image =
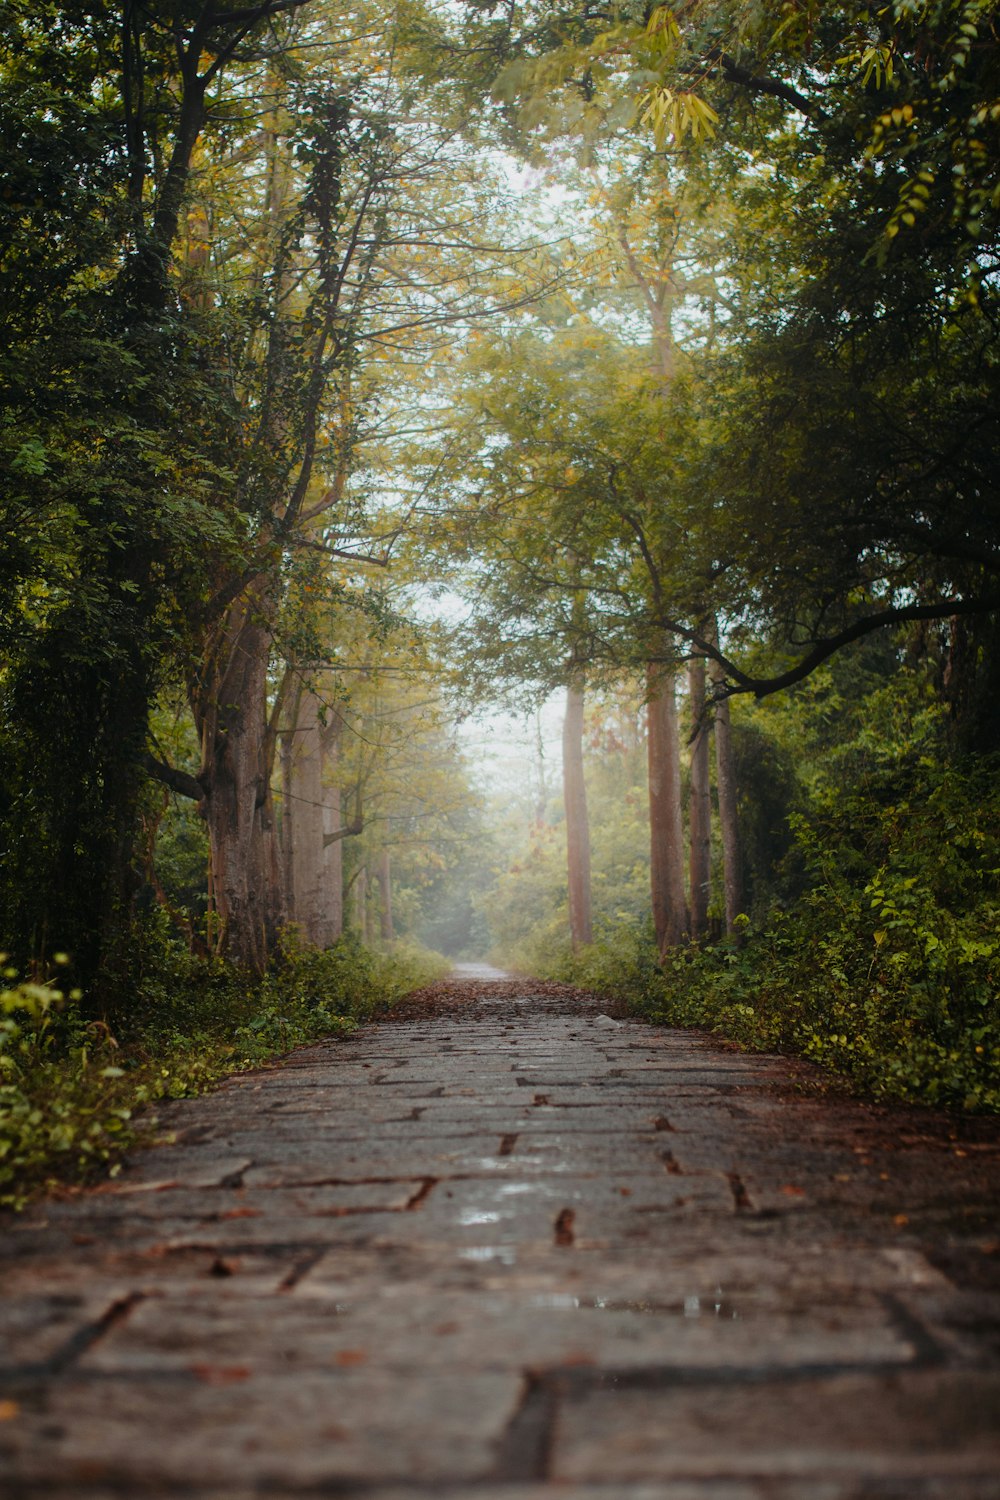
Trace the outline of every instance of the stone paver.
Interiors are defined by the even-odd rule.
[[[137,1154],[113,1183],[42,1204],[5,1226],[0,1246],[0,1492],[6,1500],[355,1496],[370,1500],[544,1500],[1000,1500],[1000,1126],[802,1092],[803,1069],[779,1059],[744,1057],[703,1038],[604,1017],[596,1004],[512,985],[486,970],[474,1005],[366,1030],[162,1111],[172,1142]]]

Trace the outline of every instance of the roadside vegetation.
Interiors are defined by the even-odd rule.
[[[660,959],[648,932],[612,924],[595,944],[542,965],[545,972],[623,1000],[636,1013],[658,1023],[707,1028],[751,1050],[788,1052],[806,1057],[840,1075],[868,1096],[979,1111],[1000,1110],[1000,797],[995,764],[953,768],[947,776],[935,767],[873,771],[859,787],[829,786],[807,814],[796,815],[789,857],[799,895],[775,901],[742,925],[741,941],[679,947]]]
[[[563,839],[558,808],[550,807],[551,828],[519,843],[493,899],[499,954],[521,969],[595,988],[653,1022],[706,1028],[744,1047],[802,1055],[841,1076],[868,1096],[979,1111],[1000,1110],[1000,765],[996,756],[951,753],[951,721],[924,653],[907,667],[885,641],[837,668],[827,668],[797,693],[734,712],[734,738],[739,771],[745,909],[732,934],[725,936],[721,860],[714,860],[708,931],[702,940],[658,951],[645,898],[649,861],[642,811],[640,714],[634,706],[632,732],[623,729],[622,704],[593,706],[588,787],[593,833],[594,942],[574,948],[569,938]]]
[[[134,1005],[117,1030],[82,1015],[79,992],[65,991],[58,985],[59,963],[50,983],[19,982],[14,971],[6,969],[0,994],[0,1207],[18,1208],[44,1188],[115,1172],[123,1151],[157,1134],[156,1103],[202,1093],[228,1075],[252,1069],[309,1042],[351,1035],[359,1023],[391,1009],[393,1003],[448,971],[448,961],[404,940],[382,955],[365,948],[348,936],[325,951],[291,949],[255,984],[225,964],[193,959],[175,944],[161,943]]]

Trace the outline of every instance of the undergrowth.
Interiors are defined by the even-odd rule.
[[[625,1002],[633,1012],[655,1022],[710,1029],[748,1049],[796,1053],[838,1073],[867,1095],[977,1111],[1000,1111],[1000,796],[994,763],[945,770],[925,761],[902,775],[898,764],[883,774],[871,767],[853,789],[833,786],[815,801],[809,817],[794,819],[795,854],[806,874],[806,889],[786,907],[773,906],[740,948],[728,943],[674,949],[660,962],[646,933],[622,929],[578,955],[565,950],[542,966],[551,977],[564,978]]]
[[[360,1022],[440,975],[449,965],[437,955],[401,942],[388,954],[374,953],[348,937],[323,952],[288,945],[281,963],[255,984],[221,963],[192,959],[187,953],[162,947],[126,1016],[112,1026],[82,1018],[79,992],[62,990],[54,974],[46,983],[25,983],[9,968],[2,972],[0,996],[0,1207],[20,1208],[36,1193],[59,1182],[78,1181],[115,1168],[125,1147],[155,1129],[155,1102],[201,1093],[228,1074],[252,1068],[307,1042],[350,1034]]]

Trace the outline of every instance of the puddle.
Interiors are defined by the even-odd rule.
[[[739,1312],[724,1300],[720,1288],[713,1297],[708,1298],[692,1295],[685,1298],[684,1307],[684,1316],[688,1318],[713,1317],[729,1320],[738,1320],[740,1316]]]
[[[474,1261],[495,1261],[508,1266],[516,1264],[516,1252],[512,1247],[502,1246],[482,1246],[468,1248],[458,1251],[459,1258]]]
[[[459,1223],[464,1226],[469,1226],[489,1224],[495,1224],[501,1221],[502,1216],[499,1212],[473,1209],[464,1209],[459,1216]]]
[[[640,1313],[648,1315],[714,1319],[722,1321],[738,1321],[744,1316],[732,1303],[727,1301],[720,1287],[711,1295],[692,1294],[685,1297],[682,1303],[669,1303],[650,1300],[632,1300],[607,1297],[582,1298],[576,1295],[559,1293],[539,1294],[531,1299],[530,1305],[536,1308],[554,1310],[592,1310],[616,1313]]]

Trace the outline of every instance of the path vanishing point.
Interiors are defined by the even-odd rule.
[[[372,1500],[856,1500],[996,1500],[1000,1484],[1000,1125],[818,1094],[804,1065],[734,1053],[707,1037],[612,1018],[581,992],[471,969],[432,989],[393,1019],[231,1080],[209,1097],[167,1105],[159,1116],[173,1141],[135,1154],[114,1182],[45,1202],[2,1226],[0,1491],[5,1500],[357,1496]]]

